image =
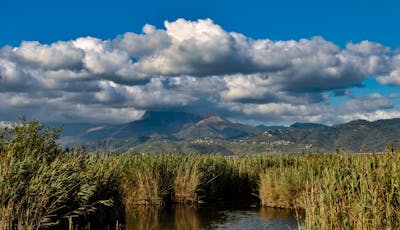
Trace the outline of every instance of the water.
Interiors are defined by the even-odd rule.
[[[231,205],[211,205],[210,204],[198,206],[182,206],[176,205],[163,210],[151,208],[141,208],[131,212],[127,216],[126,229],[151,230],[171,229],[182,230],[190,230],[229,229],[244,229],[248,230],[269,229],[279,230],[280,229],[297,229],[297,222],[294,213],[284,209],[278,209]]]

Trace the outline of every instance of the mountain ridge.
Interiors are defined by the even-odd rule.
[[[231,122],[227,119],[215,113],[200,115],[183,112],[157,111],[149,111],[144,114],[141,119],[119,125],[101,124],[67,124],[63,127],[66,131],[62,136],[61,142],[66,145],[93,143],[102,143],[106,140],[111,140],[125,148],[133,148],[143,144],[160,141],[165,142],[183,142],[205,137],[224,140],[224,144],[213,148],[208,143],[209,149],[225,149],[224,152],[235,152],[234,147],[226,148],[239,140],[248,144],[247,148],[254,147],[249,145],[260,145],[258,149],[262,152],[269,151],[289,152],[314,151],[334,152],[340,149],[351,152],[370,151],[380,151],[390,144],[398,146],[400,142],[400,118],[388,119],[383,119],[375,121],[357,120],[331,126],[314,123],[301,123],[297,122],[287,127],[283,126],[268,126],[262,125],[254,126]]]

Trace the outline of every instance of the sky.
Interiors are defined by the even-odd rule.
[[[232,120],[253,124],[290,124],[294,122],[316,122],[328,124],[335,124],[357,119],[373,120],[400,117],[400,14],[396,13],[400,6],[397,1],[341,1],[251,1],[201,0],[139,1],[118,0],[110,1],[98,1],[0,0],[0,125],[24,115],[29,119],[45,121],[106,123],[122,123],[138,119],[148,110],[181,111],[197,113],[216,112]]]

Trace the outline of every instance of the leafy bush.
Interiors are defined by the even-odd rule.
[[[39,228],[56,226],[70,217],[81,219],[91,213],[95,212],[98,207],[105,206],[112,206],[115,201],[119,202],[119,178],[108,157],[84,154],[76,150],[63,150],[61,146],[56,143],[61,130],[53,130],[47,129],[38,121],[28,122],[23,118],[19,123],[4,129],[0,133],[0,207],[0,225],[10,229],[17,224],[26,228]]]

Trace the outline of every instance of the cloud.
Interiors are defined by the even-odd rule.
[[[352,98],[351,87],[363,87],[363,80],[374,75],[381,84],[400,85],[400,55],[388,47],[368,41],[348,43],[344,49],[321,37],[306,38],[298,40],[275,41],[268,39],[254,39],[239,33],[227,31],[209,19],[191,21],[179,19],[172,22],[165,21],[163,29],[146,24],[140,34],[127,32],[110,40],[104,40],[92,37],[81,37],[73,40],[42,44],[37,41],[24,41],[17,47],[4,46],[0,50],[0,121],[24,114],[44,120],[82,120],[120,122],[138,118],[146,110],[169,109],[179,109],[198,112],[214,110],[241,120],[249,118],[261,121],[322,121],[333,122],[345,120],[357,114],[361,117],[373,114],[386,117],[396,114],[396,105],[392,103],[394,96],[370,95],[364,98]],[[331,95],[351,98],[337,108],[329,104]]]
[[[293,123],[294,121],[311,122],[331,122],[327,116],[329,116],[333,110],[332,108],[323,103],[320,103],[308,105],[305,104],[301,105],[295,105],[287,103],[277,103],[255,104],[229,103],[221,104],[221,106],[227,110],[238,115],[244,114],[246,118],[251,118],[251,119],[260,123],[274,124],[279,123]]]
[[[181,93],[179,90],[169,89],[167,85],[169,81],[162,78],[154,78],[147,84],[143,86],[130,86],[120,85],[112,82],[104,81],[99,82],[101,90],[95,93],[95,102],[105,104],[111,106],[121,106],[145,109],[155,109],[177,107],[181,107],[197,99],[188,93]]]
[[[390,63],[391,67],[389,72],[388,73],[379,75],[377,78],[378,81],[383,84],[400,85],[400,54],[396,55],[390,60]]]
[[[143,115],[145,111],[136,108],[120,107],[109,107],[94,103],[88,103],[84,100],[79,100],[69,93],[64,94],[53,98],[41,97],[39,96],[32,99],[32,95],[24,93],[8,94],[0,93],[0,99],[2,102],[0,106],[0,117],[6,121],[15,120],[18,116],[25,115],[31,119],[40,119],[44,121],[83,122],[89,122],[93,123],[97,122],[112,123],[127,122],[138,119]],[[70,100],[71,98],[75,98],[75,100]],[[78,95],[82,97],[82,94]]]
[[[400,111],[396,110],[386,111],[388,110],[378,110],[368,113],[363,113],[359,112],[351,114],[344,114],[339,117],[341,121],[349,121],[357,119],[360,119],[372,121],[383,119],[387,119],[398,118],[400,117]]]
[[[260,74],[244,75],[240,74],[238,75],[228,76],[224,78],[227,89],[221,92],[221,95],[224,100],[228,101],[244,103],[252,103],[261,104],[273,102],[285,102],[293,104],[315,103],[325,100],[320,92],[300,92],[283,90],[281,84],[276,84],[272,79]]]
[[[33,68],[38,68],[51,70],[64,69],[78,69],[82,68],[82,60],[84,56],[84,52],[80,49],[76,47],[70,42],[57,42],[50,45],[43,45],[36,41],[30,42],[24,41],[26,42],[22,42],[20,46],[13,49],[13,54],[17,62],[21,63],[25,66],[30,66]]]
[[[143,28],[143,34],[137,34],[130,32],[128,32],[121,36],[119,36],[115,39],[113,41],[114,46],[120,49],[125,51],[132,57],[138,58],[146,56],[150,56],[167,48],[171,45],[171,39],[169,35],[163,30],[157,30],[154,26],[146,24]]]
[[[354,97],[335,106],[330,105],[328,101],[311,104],[305,104],[275,103],[274,102],[262,104],[247,103],[247,104],[233,102],[229,103],[221,104],[222,108],[238,115],[245,114],[248,119],[252,119],[254,121],[263,122],[267,121],[270,125],[278,122],[290,124],[294,121],[307,122],[318,122],[328,124],[332,124],[350,121],[350,120],[361,119],[371,120],[395,118],[400,116],[400,111],[395,109],[392,99],[397,97],[399,95],[392,95],[384,96],[378,93],[374,93],[364,96]]]
[[[377,93],[373,94],[371,94],[366,97],[363,97],[355,98],[345,102],[343,105],[343,109],[347,112],[345,113],[350,113],[365,112],[363,113],[371,112],[379,110],[386,110],[394,108],[394,106],[391,100],[390,95],[389,97],[385,97]]]

